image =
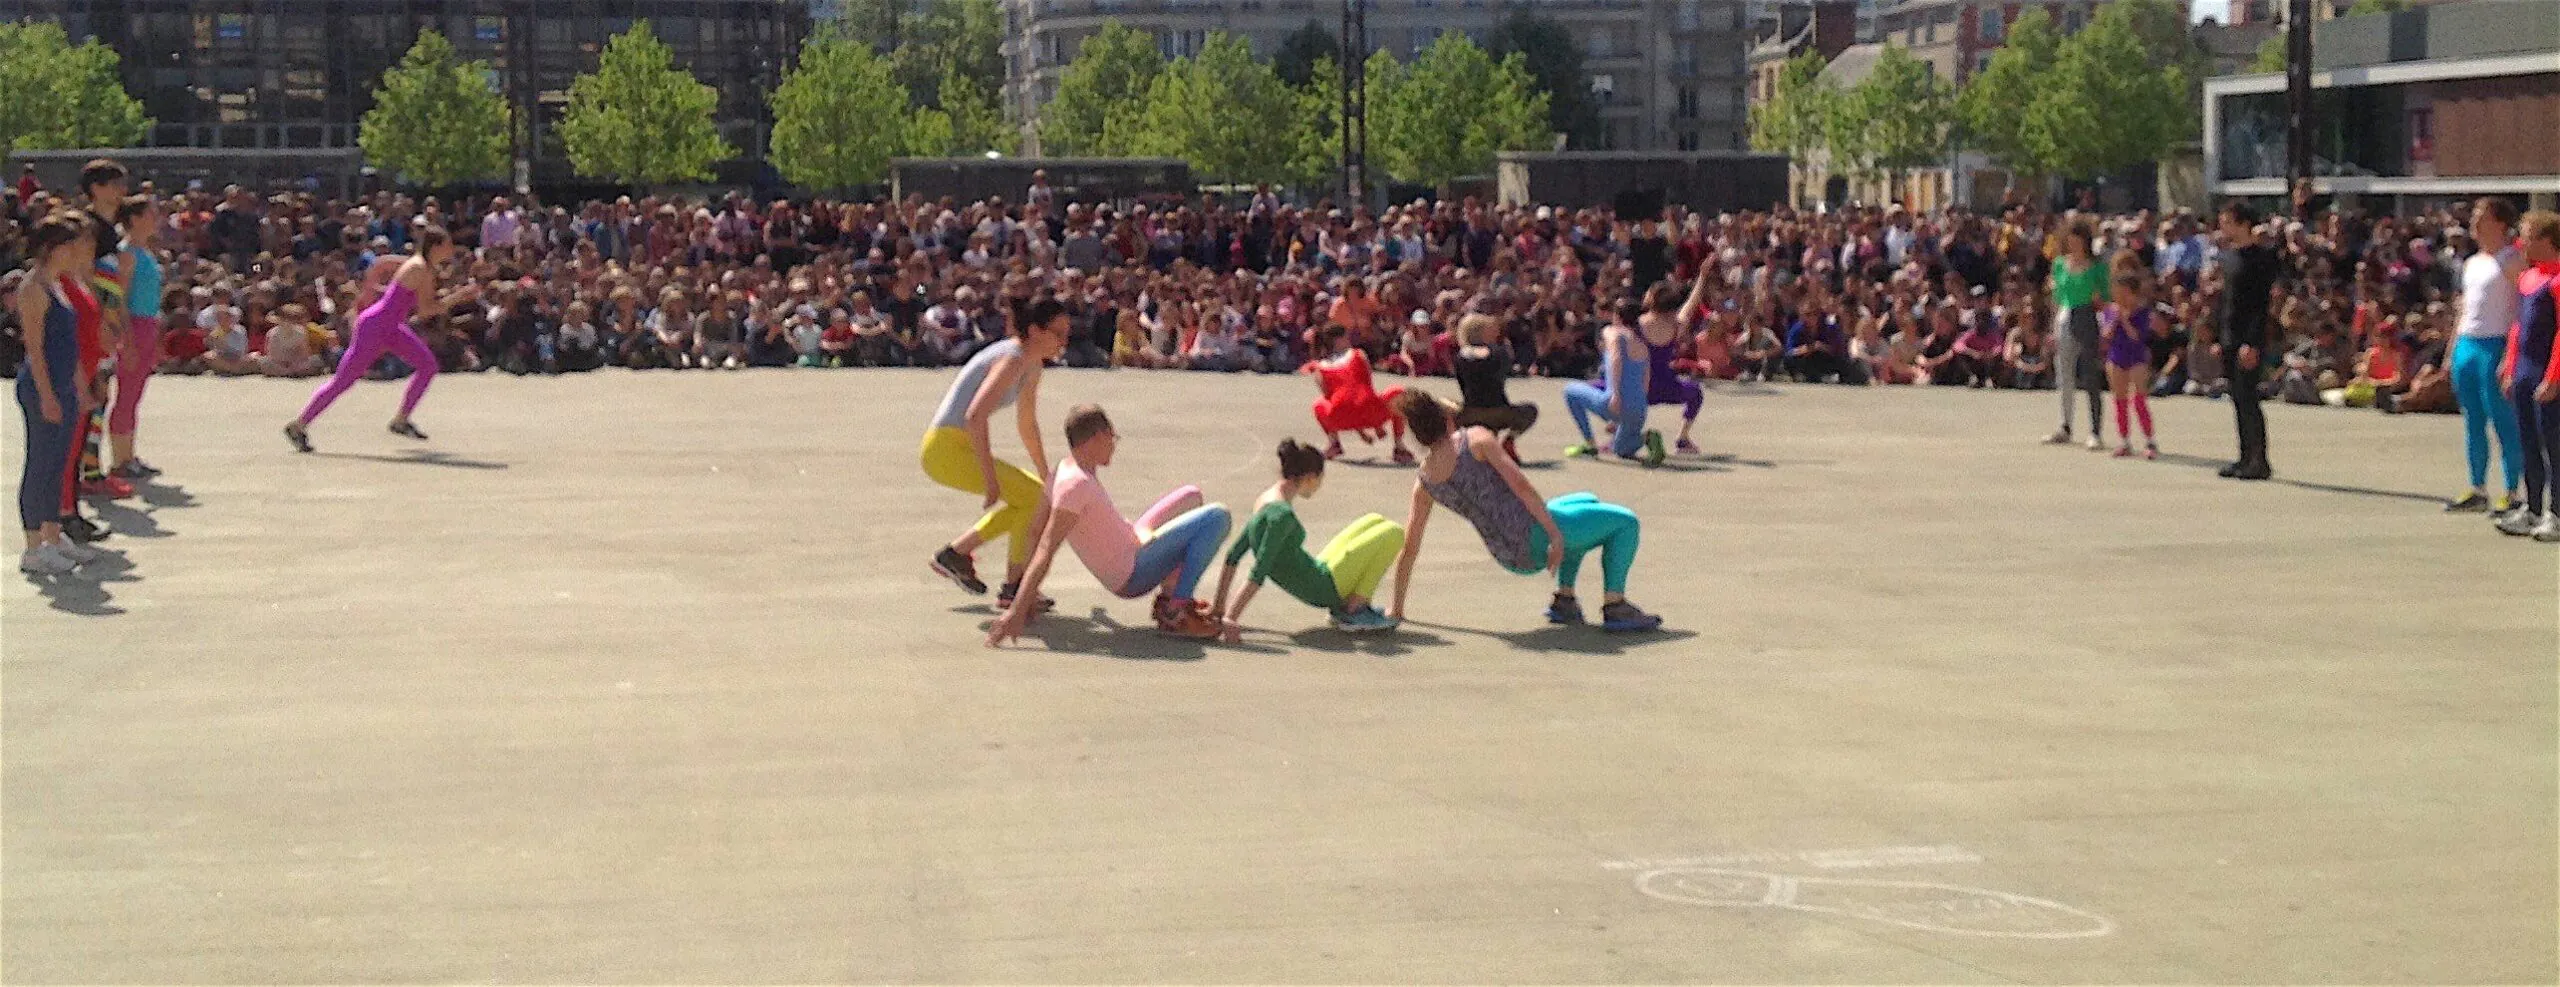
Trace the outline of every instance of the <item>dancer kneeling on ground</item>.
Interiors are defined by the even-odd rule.
[[[1457,421],[1461,427],[1485,427],[1500,433],[1505,452],[1517,460],[1516,439],[1534,426],[1540,414],[1536,404],[1511,402],[1507,394],[1507,370],[1512,364],[1512,354],[1501,334],[1499,321],[1489,314],[1470,314],[1459,322],[1460,347],[1455,355],[1454,371],[1463,398]]]
[[[1241,613],[1266,580],[1275,582],[1288,594],[1309,605],[1327,610],[1336,629],[1355,632],[1385,631],[1395,625],[1372,606],[1376,590],[1406,542],[1404,528],[1375,513],[1356,519],[1313,557],[1305,551],[1306,531],[1292,506],[1298,498],[1314,496],[1323,486],[1326,459],[1319,449],[1285,438],[1278,447],[1281,479],[1263,493],[1227,556],[1220,574],[1212,616],[1223,620],[1224,639],[1231,643],[1241,640]],[[1237,566],[1249,551],[1257,558],[1245,588],[1228,603]]]
[[[1010,608],[1047,511],[1041,479],[1049,467],[1037,419],[1038,394],[1043,365],[1064,350],[1070,321],[1062,303],[1043,298],[1023,308],[1014,322],[1017,335],[985,347],[965,363],[943,399],[923,439],[919,458],[926,475],[940,485],[984,497],[981,518],[966,532],[940,550],[930,562],[931,569],[973,595],[984,595],[987,587],[977,574],[972,554],[982,545],[999,537],[1009,539],[1005,581],[998,598],[998,608]],[[1040,473],[1029,472],[994,457],[991,434],[992,414],[1009,405],[1018,405],[1017,424],[1021,440]]]
[[[1611,449],[1620,458],[1640,460],[1648,465],[1658,465],[1666,456],[1659,433],[1645,430],[1650,351],[1636,326],[1643,309],[1636,301],[1622,298],[1614,308],[1615,320],[1602,330],[1603,378],[1599,385],[1579,381],[1566,385],[1563,398],[1584,441],[1565,450],[1568,457],[1597,456],[1598,448],[1589,419],[1596,414],[1615,429]]]
[[[1657,282],[1645,295],[1646,310],[1638,323],[1648,350],[1646,389],[1648,405],[1683,405],[1682,427],[1674,448],[1685,455],[1700,452],[1693,439],[1694,426],[1703,404],[1703,385],[1678,373],[1673,355],[1697,324],[1704,300],[1704,288],[1708,279],[1703,275],[1695,279],[1684,301],[1670,282]]]
[[[1340,432],[1358,432],[1365,442],[1375,442],[1380,429],[1391,428],[1395,439],[1394,462],[1409,465],[1414,459],[1404,446],[1405,424],[1394,417],[1389,404],[1404,391],[1398,387],[1380,393],[1374,389],[1370,364],[1365,353],[1349,345],[1345,327],[1330,323],[1316,334],[1316,346],[1325,356],[1304,366],[1301,372],[1316,374],[1322,397],[1313,406],[1315,417],[1328,438],[1327,458],[1338,458],[1343,454]]]
[[[1594,548],[1601,549],[1606,601],[1600,613],[1604,630],[1643,631],[1658,628],[1662,618],[1641,611],[1623,595],[1639,544],[1640,522],[1630,509],[1601,501],[1589,493],[1573,493],[1545,502],[1490,430],[1479,428],[1455,429],[1448,409],[1429,394],[1409,390],[1396,404],[1425,451],[1413,493],[1404,549],[1398,558],[1389,620],[1402,621],[1410,579],[1434,503],[1447,507],[1473,524],[1497,563],[1516,574],[1529,575],[1553,569],[1559,586],[1545,615],[1552,624],[1582,624],[1586,618],[1574,590],[1583,557]]]
[[[1118,438],[1103,410],[1089,404],[1071,410],[1064,425],[1071,455],[1059,464],[1049,492],[1050,517],[1022,582],[1020,595],[991,628],[987,643],[994,647],[1019,636],[1031,617],[1044,608],[1037,592],[1062,543],[1070,544],[1096,578],[1116,595],[1130,600],[1158,590],[1152,611],[1160,631],[1190,638],[1214,638],[1220,626],[1194,594],[1230,530],[1231,517],[1223,505],[1204,503],[1200,488],[1186,485],[1162,498],[1133,524],[1120,515],[1095,473],[1112,462]]]

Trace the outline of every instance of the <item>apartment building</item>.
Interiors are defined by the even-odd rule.
[[[1583,46],[1587,85],[1600,106],[1603,126],[1600,150],[1732,150],[1745,146],[1748,30],[1744,0],[1364,0],[1371,47],[1406,58],[1428,47],[1441,33],[1457,30],[1481,42],[1514,10],[1531,10],[1561,22]],[[1152,33],[1171,58],[1193,54],[1217,31],[1246,38],[1257,55],[1268,57],[1291,34],[1311,23],[1338,35],[1345,0],[1003,0],[1007,18],[1008,106],[1028,132],[1084,40],[1114,21]]]

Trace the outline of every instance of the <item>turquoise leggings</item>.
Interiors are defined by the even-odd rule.
[[[2522,459],[2520,427],[2513,405],[2504,393],[2497,375],[2505,344],[2504,338],[2461,337],[2455,347],[2451,369],[2456,395],[2463,415],[2470,484],[2477,489],[2485,484],[2489,455],[2489,432],[2496,431],[2505,482],[2504,490],[2512,492],[2518,490]]]
[[[1568,494],[1548,501],[1547,508],[1565,539],[1564,553],[1556,574],[1560,589],[1573,589],[1584,556],[1595,548],[1601,550],[1605,591],[1622,595],[1640,543],[1640,522],[1633,510],[1601,501],[1593,493]],[[1541,572],[1549,549],[1544,527],[1532,527],[1529,540],[1529,568],[1511,570],[1526,576]]]

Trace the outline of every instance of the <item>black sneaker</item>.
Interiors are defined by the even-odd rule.
[[[427,440],[428,436],[416,427],[412,422],[392,422],[387,428],[392,434],[404,436],[416,440]]]
[[[1601,612],[1603,630],[1611,632],[1636,632],[1656,630],[1662,625],[1661,616],[1646,613],[1629,602],[1624,600],[1604,605]]]
[[[2256,463],[2238,469],[2231,475],[2237,479],[2252,481],[2261,481],[2271,479],[2272,471],[2270,464]]]
[[[946,545],[933,558],[929,564],[935,573],[953,582],[971,595],[984,595],[987,591],[987,586],[975,573],[973,560]]]
[[[2235,461],[2218,470],[2217,475],[2223,478],[2234,478],[2240,473],[2243,467],[2241,463]]]
[[[1551,624],[1562,625],[1580,625],[1585,623],[1584,612],[1577,597],[1559,592],[1553,598],[1544,615]]]
[[[2468,493],[2463,497],[2447,503],[2443,509],[2446,513],[2477,513],[2486,512],[2490,506],[2490,502],[2486,495],[2476,490]]]
[[[106,527],[97,524],[77,514],[72,514],[61,519],[60,524],[66,536],[76,543],[87,544],[105,540],[112,534]]]
[[[1019,583],[1006,583],[1000,588],[997,598],[997,606],[999,610],[1011,610],[1019,592]],[[1038,600],[1036,613],[1044,614],[1053,611],[1057,602],[1053,599],[1042,595]]]
[[[313,447],[309,439],[307,430],[304,426],[297,424],[289,424],[283,428],[283,433],[298,453],[313,453]]]

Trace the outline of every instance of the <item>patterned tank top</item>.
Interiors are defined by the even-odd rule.
[[[1445,482],[1420,481],[1431,499],[1471,522],[1495,560],[1506,568],[1517,571],[1534,567],[1530,559],[1530,533],[1537,525],[1524,503],[1492,465],[1477,457],[1461,434],[1455,467]]]

